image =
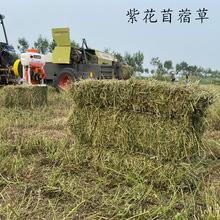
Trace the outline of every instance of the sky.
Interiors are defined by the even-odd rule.
[[[13,45],[18,53],[17,44],[19,38],[24,37],[29,43],[31,48],[40,35],[52,42],[52,28],[70,27],[70,40],[74,40],[81,45],[82,38],[85,38],[89,47],[99,50],[106,48],[124,55],[126,51],[131,54],[141,51],[144,55],[144,68],[153,69],[150,63],[151,57],[159,57],[162,63],[167,60],[172,60],[174,66],[178,63],[184,61],[191,65],[195,65],[220,71],[220,30],[219,26],[220,20],[220,0],[52,0],[12,0],[8,1],[2,1],[0,14],[5,15],[4,23],[6,28],[9,43]],[[136,20],[132,24],[127,13],[134,9],[140,13],[136,16]],[[203,8],[207,9],[205,17],[209,19],[200,20],[196,20],[199,16],[198,10]],[[180,18],[181,10],[190,10],[190,15],[185,17],[185,22],[181,22]],[[157,22],[150,22],[148,13],[147,22],[145,22],[146,11],[152,9],[156,12],[150,13],[155,15],[150,19]],[[171,24],[169,14],[164,23],[162,10],[171,10]]]

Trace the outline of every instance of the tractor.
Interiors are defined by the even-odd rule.
[[[15,60],[15,59],[11,53],[14,52],[14,47],[10,45],[9,45],[8,41],[4,24],[3,20],[5,17],[4,15],[0,14],[0,22],[2,26],[2,30],[0,34],[0,40],[1,38],[0,45],[0,85],[5,85],[12,84],[16,83],[16,76],[15,76],[13,71],[13,67]],[[4,39],[4,41],[1,40]]]

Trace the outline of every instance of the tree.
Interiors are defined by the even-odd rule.
[[[166,72],[165,71],[163,67],[163,65],[164,64],[160,63],[159,62],[158,67],[156,71],[158,75],[162,75]]]
[[[40,34],[36,42],[34,42],[34,45],[35,49],[36,49],[40,52],[38,53],[45,54],[49,51],[49,43],[47,39],[46,38],[42,38],[42,37]]]
[[[154,74],[155,72],[156,71],[152,69],[151,72],[151,74]]]
[[[144,73],[142,72],[144,72],[143,65],[144,56],[142,52],[138,51],[139,52],[135,53],[132,55],[127,52],[126,52],[124,57],[123,60],[126,64],[133,67],[134,68],[134,72]]]
[[[132,56],[134,56],[135,66],[134,70],[135,72],[139,72],[143,73],[144,71],[143,66],[144,54],[141,52],[139,51]]]
[[[149,69],[147,67],[146,69],[145,67],[144,72],[148,74],[149,73]]]
[[[116,57],[118,62],[124,62],[124,58],[123,57],[120,53],[117,53],[113,51],[114,58],[115,57]]]
[[[188,64],[184,61],[183,60],[180,64],[181,70],[184,71],[188,71]]]
[[[151,65],[155,67],[159,67],[158,66],[160,62],[159,57],[155,57],[157,58],[152,58],[150,62]]]
[[[54,49],[57,45],[55,41],[52,41],[49,45],[49,52],[52,53]]]
[[[216,70],[211,72],[211,77],[216,78],[220,78],[220,72]]]
[[[197,74],[195,75],[199,76],[203,76],[204,71],[205,71],[203,67],[199,67],[198,69],[197,67]]]
[[[208,69],[205,69],[204,73],[206,79],[208,74],[211,74],[212,71],[209,67]]]
[[[176,71],[179,72],[183,69],[180,68],[182,68],[180,64],[177,63],[176,66]]]
[[[76,43],[73,39],[71,42],[71,46],[75,47],[79,47],[79,43]]]
[[[135,62],[134,57],[130,54],[127,52],[126,51],[124,58],[125,63],[130,66],[132,66],[135,70],[135,64],[136,66]]]
[[[167,71],[168,73],[170,69],[173,69],[172,62],[173,61],[169,60],[164,62],[164,67]]]
[[[178,72],[182,71],[183,72],[187,71],[188,73],[188,67],[189,67],[187,63],[184,61],[182,61],[179,65],[177,62],[176,67],[176,71]]]
[[[157,68],[156,71],[157,74],[160,75],[164,74],[165,72],[164,67],[163,69],[163,65],[159,59],[159,57],[155,57],[157,58],[152,58],[150,62],[151,65]]]
[[[103,51],[103,52],[108,53],[110,53],[111,49],[110,47],[105,47]]]
[[[196,74],[198,67],[196,65],[192,66],[190,66],[192,65],[188,66],[187,70],[189,73],[189,74],[193,75],[197,75]]]
[[[29,44],[27,40],[23,37],[22,38],[18,38],[18,46],[17,47],[20,52],[20,53],[24,53],[27,52],[28,48],[29,48]]]

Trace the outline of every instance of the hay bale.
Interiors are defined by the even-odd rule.
[[[99,154],[101,155],[115,154],[123,155],[127,154],[141,155],[144,164],[152,164],[151,158],[158,158],[158,167],[152,169],[159,170],[166,176],[170,178],[183,172],[186,161],[190,161],[192,156],[199,155],[200,142],[205,129],[205,121],[206,111],[209,105],[213,102],[215,95],[199,86],[171,85],[170,83],[166,83],[155,81],[143,81],[132,79],[125,81],[99,81],[87,80],[75,83],[71,89],[72,97],[75,106],[69,118],[69,122],[70,128],[76,139],[82,146],[87,146],[94,149],[98,149]],[[108,165],[112,163],[114,165],[121,162],[113,161],[108,161]],[[142,172],[143,167],[140,166],[136,173]],[[154,176],[155,182],[158,177],[161,173]],[[130,170],[136,166],[130,165]],[[181,174],[182,180],[180,182],[185,179]],[[118,165],[121,170],[122,165]]]
[[[204,118],[207,108],[213,101],[214,95],[200,86],[191,86],[187,87],[182,85],[173,86],[168,83],[164,83],[156,81],[141,81],[132,79],[127,81],[119,81],[115,80],[109,81],[95,81],[87,80],[74,84],[71,91],[73,95],[73,99],[75,106],[73,117],[79,112],[80,116],[92,119],[99,117],[99,119],[103,117],[102,124],[110,117],[114,117],[116,121],[122,118],[130,119],[132,117],[136,121],[135,117],[145,117],[145,120],[141,119],[141,128],[148,130],[148,123],[144,123],[150,120],[152,124],[159,123],[171,123],[174,128],[182,130],[184,129],[195,134],[198,139],[203,134],[205,121]],[[122,127],[126,123],[128,127],[131,122],[122,121],[116,123],[122,123]],[[96,128],[96,130],[100,129],[104,126],[103,124],[98,127],[93,124],[89,125]],[[131,130],[136,130],[131,125]],[[70,127],[75,127],[74,122],[72,120],[73,126]],[[126,134],[130,136],[130,131]],[[99,114],[95,116],[95,112]],[[95,119],[97,125],[98,121]]]
[[[4,87],[5,107],[9,108],[12,107],[12,108],[16,107],[33,108],[43,106],[47,104],[47,86],[45,85],[17,85],[15,86],[8,86]]]
[[[122,127],[127,131],[123,136],[128,140],[132,134],[136,135],[132,139],[138,139],[138,142],[145,143],[148,135],[152,131],[142,133],[147,130],[152,129],[150,125],[160,125],[165,135],[161,135],[165,141],[173,139],[174,136],[170,134],[169,130],[174,129],[176,134],[177,139],[183,140],[182,136],[188,136],[187,133],[196,137],[195,143],[197,143],[204,131],[204,127],[205,123],[204,118],[207,107],[213,102],[214,95],[198,86],[193,86],[187,87],[182,85],[176,86],[155,81],[141,81],[132,79],[127,81],[90,81],[84,81],[74,84],[72,88],[73,100],[76,106],[70,119],[70,125],[75,134],[76,125],[81,124],[80,133],[86,133],[87,138],[96,131],[101,132],[101,130],[109,131],[109,136],[106,141],[109,143],[119,135],[112,135],[118,128]],[[96,136],[96,142],[99,142],[98,138],[100,138],[100,144],[103,140],[103,135]],[[113,140],[114,145],[121,145],[121,141],[118,143]],[[85,130],[83,126],[91,128]],[[158,137],[154,141],[161,140]],[[182,141],[180,141],[178,145],[182,145]],[[79,119],[74,119],[76,115]]]
[[[121,65],[122,78],[125,80],[130,79],[134,72],[133,70],[133,67],[132,67],[128,65]]]

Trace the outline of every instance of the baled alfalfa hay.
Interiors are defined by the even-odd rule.
[[[31,108],[43,106],[47,104],[47,86],[45,85],[17,85],[15,86],[7,86],[4,88],[5,106],[5,107],[9,108],[10,107],[18,107]]]
[[[192,168],[191,159],[196,158],[193,162],[198,161],[201,155],[200,143],[205,126],[205,121],[206,111],[208,107],[213,101],[214,95],[201,87],[197,86],[173,85],[166,83],[155,81],[143,81],[131,79],[126,81],[98,81],[88,80],[79,82],[74,84],[71,90],[74,107],[71,115],[69,119],[70,128],[75,138],[81,145],[92,149],[91,152],[99,152],[99,159],[102,158],[105,166],[114,166],[114,169],[132,170],[133,173],[142,173],[152,180],[166,183],[178,176],[178,183],[185,181],[194,182],[196,174],[190,175],[186,178],[183,174]],[[131,156],[137,158],[128,167],[128,162]],[[113,160],[117,157],[106,155],[120,155],[119,160]]]
[[[122,78],[125,80],[130,79],[132,76],[134,72],[133,67],[132,67],[128,65],[121,65]]]

